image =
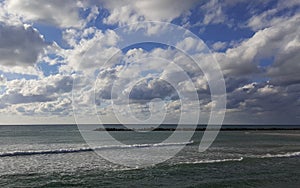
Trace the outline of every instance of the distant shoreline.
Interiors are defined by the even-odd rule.
[[[121,124],[105,124],[101,125],[97,124],[80,124],[80,126],[95,126],[94,130],[97,131],[176,131],[174,130],[183,131],[205,131],[207,127],[207,125],[201,124],[197,125],[197,126],[196,130],[193,126],[187,124],[185,128],[177,128],[177,124],[162,124],[159,126],[151,127],[151,125],[140,125],[136,124],[136,125],[132,124],[130,128],[127,127]],[[249,124],[244,124],[240,125],[236,124],[232,125],[233,124],[226,124],[221,127],[220,131],[265,131],[288,130],[300,130],[300,125],[293,124],[291,125],[261,125],[257,124],[253,125]],[[31,124],[18,125],[14,124],[16,125],[0,125],[0,127],[9,126],[78,126],[75,124],[35,124],[29,125]],[[218,126],[210,125],[207,130],[219,130]]]
[[[114,126],[122,126],[122,124],[85,124],[62,124],[56,123],[58,124],[0,124],[0,126],[22,126],[20,125],[29,126],[56,126],[60,125],[65,126],[69,126],[86,125],[93,125]],[[232,126],[257,126],[266,127],[273,126],[277,127],[281,126],[285,126],[300,127],[300,124],[222,124],[222,126],[227,126],[225,127]],[[160,124],[160,126],[176,126],[179,124]],[[145,125],[153,125],[151,124],[129,124],[132,125],[136,126]],[[207,124],[199,124],[196,126],[207,126]],[[193,124],[183,124],[189,126]],[[212,123],[210,126],[214,126]]]
[[[205,131],[206,129],[207,128],[200,128],[192,129],[186,128],[188,129],[183,128],[179,129],[173,128],[164,128],[146,129],[137,129],[119,128],[98,128],[93,131],[176,131]],[[220,131],[264,131],[269,130],[267,131],[282,130],[300,130],[300,126],[299,128],[221,128]],[[214,131],[219,129],[207,129],[209,131]]]

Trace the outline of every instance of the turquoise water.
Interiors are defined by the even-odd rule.
[[[174,157],[163,163],[144,168],[130,168],[108,162],[92,151],[82,138],[76,126],[0,126],[0,187],[284,187],[299,187],[300,181],[300,131],[225,131],[220,133],[211,147],[203,153],[197,152],[202,133],[197,131],[192,139],[193,143],[188,145]],[[170,136],[171,132],[164,131],[160,132],[139,133],[129,132],[111,132],[112,136],[124,143],[134,146],[145,144],[150,145],[159,142]],[[105,147],[103,152],[118,151],[122,148],[114,147]],[[173,144],[158,146],[167,151]],[[130,147],[122,149],[122,153],[130,152]]]

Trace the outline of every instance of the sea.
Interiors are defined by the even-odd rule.
[[[221,131],[211,146],[205,152],[199,152],[199,144],[203,135],[203,131],[196,131],[190,140],[186,143],[158,143],[172,135],[172,131],[151,131],[145,132],[123,131],[113,131],[108,133],[128,147],[113,145],[102,145],[97,148],[92,148],[85,141],[76,125],[8,125],[0,127],[0,187],[102,187],[179,187],[264,187],[277,188],[300,187],[300,130],[235,130]],[[147,148],[156,147],[164,151],[181,144],[185,146],[182,150],[173,157],[163,162],[144,167],[138,166],[126,166],[112,162],[99,155],[94,149],[104,152],[118,152],[125,154],[139,147]],[[85,131],[96,131],[89,129]]]

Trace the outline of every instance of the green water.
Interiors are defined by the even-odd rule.
[[[20,155],[5,157],[0,157],[0,187],[300,187],[300,131],[229,131],[220,133],[211,147],[205,153],[199,153],[197,149],[203,132],[196,132],[193,138],[194,143],[185,147],[185,149],[169,160],[151,167],[136,169],[110,163],[91,151],[83,152],[24,155]],[[35,151],[63,148],[78,148],[86,145],[75,126],[55,127],[33,126],[31,127],[0,127],[1,155],[10,151]],[[140,143],[146,137],[134,137],[128,132],[115,132],[116,136],[124,141],[132,139]],[[149,142],[151,137],[165,138],[171,132],[157,132],[146,138]]]

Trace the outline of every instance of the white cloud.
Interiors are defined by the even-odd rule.
[[[227,47],[227,43],[225,42],[217,41],[219,42],[215,42],[212,46],[213,50],[215,50],[216,51],[225,49]]]
[[[276,18],[275,20],[273,17],[273,15],[277,13],[277,11],[276,9],[272,9],[264,12],[259,15],[256,15],[250,18],[247,25],[252,29],[256,31],[270,26],[276,24],[274,23],[279,23],[285,18]],[[273,18],[272,20],[270,20],[268,19],[271,17]]]
[[[191,37],[189,37],[185,38],[185,39],[181,41],[176,44],[176,47],[180,49],[189,52],[187,51],[193,50],[197,52],[199,52],[203,51],[206,47],[207,46],[203,43],[205,42],[200,41],[199,39],[195,39]]]
[[[0,86],[3,85],[5,85],[7,81],[7,79],[4,75],[0,75]]]
[[[166,106],[170,117],[179,117],[180,112],[194,115],[195,107],[192,103],[199,101],[202,110],[206,113],[215,105],[210,99],[210,93],[207,81],[200,68],[193,64],[190,58],[172,48],[164,49],[156,48],[149,52],[140,48],[130,49],[124,56],[123,61],[105,63],[115,52],[121,52],[118,45],[123,39],[110,29],[102,31],[94,26],[85,27],[87,22],[92,22],[102,10],[86,1],[25,1],[8,0],[0,2],[0,68],[2,72],[26,73],[40,75],[35,65],[41,59],[53,65],[63,63],[59,68],[60,74],[45,77],[41,76],[36,80],[10,80],[0,76],[0,110],[2,114],[17,114],[31,116],[46,115],[58,115],[67,116],[72,113],[71,108],[72,81],[75,77],[79,83],[78,90],[73,91],[78,97],[78,105],[85,107],[80,109],[83,115],[88,115],[93,109],[89,107],[95,101],[99,111],[108,121],[115,118],[109,102],[116,99],[116,103],[122,111],[125,104],[118,97],[122,94],[128,94],[135,113],[145,110],[146,102],[157,97],[167,98]],[[248,7],[253,17],[245,24],[256,32],[250,39],[245,39],[224,52],[213,52],[224,72],[227,85],[229,114],[239,112],[247,117],[265,115],[269,117],[281,115],[282,109],[292,112],[285,116],[290,116],[299,113],[299,91],[298,87],[300,67],[299,59],[300,43],[299,28],[300,20],[296,10],[282,14],[278,13],[299,5],[299,1],[288,1],[285,3],[279,2],[275,8],[260,12],[251,11],[252,2]],[[243,0],[208,1],[210,2],[169,0],[161,1],[157,0],[151,1],[142,0],[133,2],[128,0],[122,1],[100,1],[109,12],[108,16],[102,21],[107,24],[114,24],[121,26],[139,21],[164,21],[169,22],[180,17],[181,21],[187,23],[194,21],[189,19],[193,9],[198,11],[200,27],[212,24],[233,24],[227,10]],[[207,67],[209,79],[214,79],[213,75],[212,58],[208,58],[204,44],[198,42],[191,37],[183,38],[174,36],[179,40],[176,47],[186,51],[201,52],[192,54],[191,58],[199,58],[203,69]],[[23,23],[32,24],[38,23],[45,24],[50,24],[61,29],[64,42],[69,46],[66,50],[54,43],[51,47],[47,44],[37,30]],[[130,33],[136,29],[145,28],[148,35],[158,34],[167,31],[158,25],[151,23],[128,28]],[[190,109],[180,110],[180,101],[167,81],[172,81],[176,91],[183,91]],[[226,42],[216,41],[211,47],[216,51],[222,51],[231,45]],[[264,59],[274,59],[273,63],[265,67],[260,67],[260,61]],[[46,53],[52,53],[62,58],[41,57],[47,46]],[[254,79],[266,78],[271,81],[264,83],[253,83]],[[90,12],[84,21],[80,14],[82,10],[86,12],[88,7]],[[111,97],[111,92],[113,83],[119,84]],[[194,97],[190,94],[196,91],[198,95]],[[99,72],[96,86],[94,80]],[[260,3],[255,2],[255,8]],[[129,112],[123,110],[124,115]]]
[[[39,102],[39,98],[51,101],[56,98],[60,95],[65,93],[69,93],[72,89],[72,80],[73,80],[71,76],[57,75],[50,76],[39,80],[24,80],[26,79],[6,81],[5,92],[1,96],[1,102],[9,104],[23,103],[27,103],[34,102],[36,98]],[[21,100],[25,98],[27,99],[25,101]],[[33,99],[31,102],[31,98]]]
[[[35,114],[48,114],[55,115],[64,116],[72,114],[72,106],[71,108],[72,101],[70,98],[64,97],[60,97],[53,101],[52,101],[41,103],[33,110],[35,110]]]
[[[201,5],[201,10],[204,12],[204,16],[203,21],[202,21],[204,25],[213,24],[224,23],[226,19],[227,20],[226,16],[223,11],[222,3],[217,0],[212,0],[210,1],[202,6]]]
[[[61,56],[64,57],[66,65],[60,67],[60,71],[64,72],[64,71],[68,72],[77,71],[82,71],[88,75],[92,75],[94,72],[105,64],[113,54],[114,54],[120,51],[116,46],[119,38],[113,30],[107,30],[103,32],[94,28],[87,28],[82,31],[78,31],[73,29],[69,29],[63,33],[63,37],[68,43],[73,48],[69,49],[59,49],[57,53]],[[93,36],[90,38],[85,36],[89,34]]]
[[[113,24],[117,24],[121,25],[133,23],[143,20],[148,21],[170,21],[180,16],[194,6],[197,1],[195,0],[190,0],[183,2],[179,0],[166,0],[162,1],[158,0],[146,1],[148,0],[135,1],[135,2],[127,0],[128,1],[122,1],[104,1],[103,3],[105,8],[109,9],[110,13],[109,17],[105,21],[106,23]]]
[[[7,8],[5,5],[5,1],[1,1],[0,4],[0,22],[7,23],[5,24],[12,25],[22,25],[22,21],[15,15],[12,15],[8,13]]]
[[[110,13],[108,17],[103,20],[104,23],[113,25],[114,24],[121,26],[129,25],[129,29],[134,30],[142,28],[146,29],[148,36],[159,32],[164,28],[160,25],[149,23],[137,24],[137,22],[144,21],[153,21],[170,22],[176,18],[179,18],[181,15],[185,21],[190,14],[190,10],[198,5],[200,1],[194,0],[188,0],[183,2],[179,0],[163,0],[165,1],[155,0],[150,1],[144,0],[137,1],[123,0],[116,0],[112,1],[101,1],[104,7],[104,8],[108,9]],[[130,24],[135,24],[131,26]]]
[[[276,5],[271,9],[264,11],[259,14],[254,14],[248,21],[247,26],[251,28],[251,29],[255,31],[259,30],[279,24],[283,22],[299,12],[299,10],[300,2],[296,0],[287,0],[285,1],[278,1]]]
[[[80,18],[79,13],[79,9],[84,7],[83,2],[79,1],[67,0],[62,1],[52,0],[43,0],[35,1],[25,0],[21,1],[17,0],[8,0],[5,2],[5,6],[9,14],[18,16],[21,20],[28,21],[35,21],[43,23],[53,24],[63,28],[68,27],[81,27],[84,25],[84,21]]]
[[[10,110],[15,109],[20,112],[28,113],[32,110],[32,115],[34,115],[33,111],[35,111],[42,107],[45,111],[44,107],[50,104],[53,112],[53,108],[62,109],[63,103],[67,103],[65,98],[70,98],[71,94],[73,77],[69,76],[59,75],[54,75],[38,80],[24,80],[26,79],[6,81],[5,88],[4,92],[0,96],[0,102],[2,109],[2,111],[6,112]],[[69,110],[68,108],[64,110]]]
[[[258,94],[267,95],[278,93],[278,89],[271,85],[267,85],[264,87],[260,88],[257,90]]]
[[[238,75],[258,73],[260,72],[258,65],[262,59],[270,58],[275,57],[275,62],[269,69],[269,75],[275,74],[274,72],[277,66],[282,66],[287,65],[289,58],[291,61],[287,67],[295,69],[293,70],[298,70],[298,63],[295,57],[298,54],[294,52],[298,50],[298,43],[299,35],[300,31],[298,26],[300,22],[300,15],[295,16],[290,18],[285,20],[285,21],[268,28],[261,30],[257,31],[251,38],[244,41],[238,46],[234,48],[229,49],[224,53],[215,53],[215,55],[220,64],[223,68],[225,74],[234,75],[232,74]]]

